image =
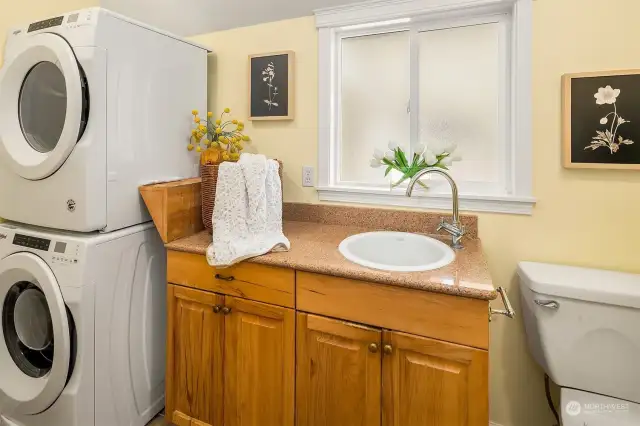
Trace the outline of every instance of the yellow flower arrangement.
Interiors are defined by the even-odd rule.
[[[187,148],[190,152],[194,150],[201,155],[201,164],[215,164],[225,161],[237,161],[244,147],[242,142],[247,142],[251,141],[250,137],[244,134],[243,135],[244,125],[242,121],[236,119],[230,120],[225,120],[225,114],[230,114],[230,108],[225,108],[219,119],[212,120],[213,112],[206,112],[207,119],[200,119],[198,110],[192,110],[194,129],[192,129]]]

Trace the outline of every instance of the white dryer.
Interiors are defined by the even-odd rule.
[[[152,224],[138,225],[107,234],[94,233],[86,234],[55,232],[3,223],[0,229],[0,425],[35,426],[144,426],[161,410],[164,404],[166,305],[166,256],[162,242]]]
[[[9,33],[5,50],[4,65],[0,73],[0,216],[13,221],[58,229],[86,232],[97,230],[108,232],[148,221],[150,217],[138,193],[137,186],[153,181],[197,176],[197,158],[186,150],[194,107],[205,111],[207,87],[207,49],[101,8],[91,8],[32,23]]]

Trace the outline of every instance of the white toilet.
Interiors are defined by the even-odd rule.
[[[557,265],[528,262],[520,262],[518,270],[521,286],[522,308],[529,347],[534,357],[554,382],[561,386],[561,405],[559,411],[563,426],[640,426],[640,275]]]

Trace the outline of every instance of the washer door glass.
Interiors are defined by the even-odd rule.
[[[2,327],[5,343],[11,357],[20,370],[27,375],[34,378],[40,378],[47,374],[52,368],[54,355],[54,340],[51,315],[44,293],[33,283],[23,281],[13,285],[7,294],[2,309]]]
[[[41,153],[48,153],[56,147],[64,128],[67,106],[67,95],[65,78],[61,70],[54,64],[50,62],[40,62],[31,69],[25,78],[19,96],[19,118],[22,131],[26,140],[33,149]]]

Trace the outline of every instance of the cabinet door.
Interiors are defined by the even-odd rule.
[[[441,341],[396,332],[384,331],[383,341],[383,426],[485,426],[489,423],[488,408],[488,355],[486,351]]]
[[[295,325],[294,310],[227,296],[225,302],[225,332],[224,355],[225,359],[224,374],[224,426],[263,426],[268,425],[293,426],[294,416]]]
[[[380,330],[313,315],[297,313],[297,379],[296,426],[379,426],[381,419],[380,405],[381,395],[381,334]]]
[[[167,355],[166,388],[166,419],[179,426],[222,426],[223,414],[223,379],[222,375],[224,319],[222,314],[214,312],[214,307],[223,305],[225,297],[212,293],[208,293],[169,284],[168,293]]]

